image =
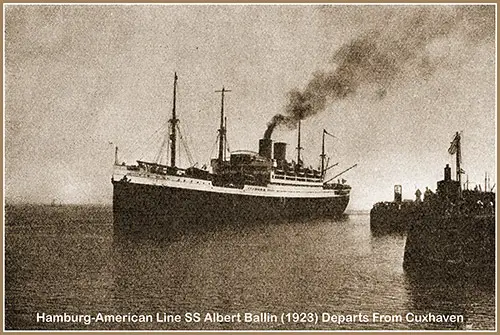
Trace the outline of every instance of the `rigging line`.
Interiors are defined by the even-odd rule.
[[[151,140],[152,136],[153,137],[159,132],[165,129],[165,127],[167,124],[168,123],[164,123],[159,126],[146,140],[147,141]],[[130,146],[136,146],[141,139],[140,135],[139,138]],[[138,149],[134,150],[137,151],[137,150]]]
[[[167,147],[164,151],[163,159],[164,165],[168,165],[168,163],[170,159],[170,152],[172,143],[171,141],[167,141]]]
[[[210,161],[211,158],[213,154],[215,149],[217,146],[219,138],[219,133],[216,137],[216,139],[210,153],[208,160]]]
[[[194,165],[192,156],[189,149],[187,142],[182,135],[182,133],[179,126],[177,126],[177,128],[179,132],[179,137],[186,153],[187,158],[190,164],[190,166],[192,166]]]
[[[186,144],[189,154],[190,155],[193,162],[197,162],[199,157],[192,157],[195,156],[197,155],[192,153],[194,152],[189,148],[193,147],[192,142],[193,144],[192,137],[190,137],[188,132],[183,131],[179,130],[179,131],[182,137],[182,134],[186,134]],[[181,128],[184,129],[184,128],[185,127]]]
[[[144,144],[140,151],[140,160],[147,160],[153,162],[157,155],[157,151],[158,143],[160,143],[165,140],[163,136],[156,136],[156,137],[148,142],[148,143]]]
[[[185,152],[190,165],[190,166],[194,166],[194,162],[192,157],[190,153],[186,143],[185,141],[181,141],[181,142],[183,145],[184,150]]]
[[[162,150],[161,152],[161,156],[159,159],[157,163],[163,165],[167,165],[169,160],[170,149],[171,145],[171,141],[167,139],[166,142],[166,150]]]
[[[149,141],[143,143],[143,145],[138,148],[134,151],[134,153],[140,150],[141,157],[141,161],[145,155],[149,156],[149,160],[153,161],[153,160],[157,155],[158,143],[163,144],[161,143],[165,141],[165,136],[162,134],[166,131],[163,128],[161,133],[157,133],[155,134],[156,136],[150,138]]]
[[[176,137],[178,140],[177,148],[175,149],[178,153],[178,161],[177,166],[181,166],[185,164],[185,158],[187,157],[188,162],[189,160],[188,154],[185,147],[185,142],[182,136],[178,122],[177,121],[175,125],[176,133]],[[186,153],[186,157],[183,156],[181,148],[184,148],[184,152]],[[170,140],[169,144],[173,143]]]
[[[227,139],[227,136],[225,139],[226,150],[228,154],[229,153],[230,155],[231,149],[230,151],[229,143]]]
[[[166,137],[165,135],[164,137],[160,147],[155,156],[154,161],[158,164],[162,163],[161,162],[162,157],[163,158],[165,153],[164,148],[168,145],[167,140],[169,143],[167,135]]]
[[[130,147],[134,147],[136,148],[132,151],[127,152],[125,149],[125,156],[132,156],[136,153],[141,149],[144,151],[144,146],[150,147],[148,146],[151,146],[149,144],[157,141],[159,139],[155,139],[155,136],[159,135],[159,131],[163,132],[167,123],[164,123],[153,133],[144,141],[144,145],[143,146],[139,146],[138,144],[140,140],[140,138],[135,141],[133,145]],[[144,152],[141,152],[142,156],[144,156]]]

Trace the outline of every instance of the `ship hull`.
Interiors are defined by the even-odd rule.
[[[405,248],[403,267],[407,272],[419,275],[424,273],[433,274],[437,272],[449,274],[477,274],[494,273],[496,263],[495,258],[495,215],[464,215],[456,216],[432,215],[428,214],[417,216],[412,223],[408,232]]]
[[[333,217],[341,215],[345,210],[349,201],[349,196],[299,197],[274,197],[218,192],[211,192],[182,188],[134,183],[119,181],[113,181],[113,209],[115,225],[127,225],[135,223],[165,222],[182,220],[184,222],[197,223],[201,221],[205,223],[221,221],[245,221],[281,218],[320,217]]]

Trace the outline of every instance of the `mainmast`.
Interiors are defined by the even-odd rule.
[[[324,167],[325,163],[325,137],[326,131],[327,130],[323,129],[322,138],[322,144],[321,159],[321,178],[324,178],[325,166]]]
[[[300,167],[301,163],[300,152],[302,148],[301,145],[300,141],[301,139],[301,121],[299,118],[298,125],[298,131],[297,148],[297,165],[299,165]]]
[[[179,121],[176,116],[176,92],[177,80],[178,78],[175,72],[174,74],[174,79],[173,98],[173,102],[172,117],[169,121],[171,125],[171,131],[170,135],[171,145],[171,167],[175,167],[176,163],[176,132],[177,124]]]
[[[329,167],[325,167],[325,160],[326,156],[325,149],[325,135],[328,135],[334,138],[336,138],[335,136],[327,132],[326,129],[323,129],[322,140],[322,152],[320,156],[321,158],[321,177],[324,178],[325,172],[332,167],[337,165],[338,163],[335,164]],[[328,161],[326,165],[328,166]]]
[[[231,92],[231,90],[227,90],[223,87],[221,91],[214,91],[218,93],[220,92],[221,94],[221,113],[220,118],[219,139],[219,146],[218,159],[221,163],[224,159],[225,149],[224,151],[224,146],[226,139],[226,134],[224,112],[224,98],[225,92]]]

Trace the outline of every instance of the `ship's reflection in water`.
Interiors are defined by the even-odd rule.
[[[293,219],[276,218],[269,220],[242,218],[231,218],[233,219],[215,217],[203,218],[194,220],[189,218],[179,217],[138,217],[122,217],[114,219],[114,236],[116,240],[142,241],[140,240],[163,242],[174,242],[180,239],[200,237],[206,234],[212,234],[230,229],[236,231],[254,230],[265,229],[269,226],[290,225],[307,225],[311,223],[311,218],[291,218]],[[337,222],[347,222],[349,219],[349,215],[343,214],[328,219]],[[318,222],[326,219],[312,219]]]

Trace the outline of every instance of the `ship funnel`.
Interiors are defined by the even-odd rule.
[[[265,138],[259,140],[259,155],[267,158],[270,159],[272,158],[272,140],[270,139],[265,139]]]
[[[402,186],[400,185],[395,185],[394,188],[394,202],[398,203],[402,202]]]
[[[446,181],[450,181],[451,179],[451,167],[450,169],[449,164],[446,164],[446,167],[444,169],[444,180]]]
[[[274,159],[279,162],[281,161],[285,161],[286,159],[286,146],[287,144],[283,142],[278,142],[274,143]]]

